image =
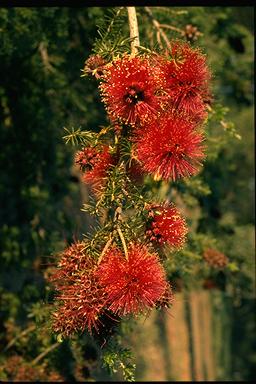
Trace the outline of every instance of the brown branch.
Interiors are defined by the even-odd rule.
[[[157,41],[161,49],[163,49],[163,45],[161,39],[161,35],[159,30],[157,30],[156,33]]]
[[[165,24],[159,24],[160,28],[166,28],[172,30],[173,30],[180,33],[182,36],[184,32],[184,31],[179,28],[169,25]]]
[[[109,34],[114,23],[116,19],[119,15],[123,9],[125,7],[121,6],[117,11],[114,18],[112,20],[107,29],[106,35],[108,35]]]
[[[121,230],[119,226],[117,227],[117,231],[121,240],[123,247],[125,255],[126,260],[128,260],[128,250],[126,244],[125,239]]]
[[[110,246],[113,240],[114,233],[113,233],[105,245],[98,260],[98,265],[100,264],[106,252]],[[122,209],[121,207],[117,207],[115,211],[114,217],[113,220],[114,222],[119,221],[123,220],[122,219],[121,212],[122,214]],[[123,237],[123,241],[121,237],[122,236],[124,235],[118,231],[122,231],[117,226],[117,231],[120,237],[123,245],[124,245],[124,250],[126,255],[127,248]]]
[[[38,49],[40,53],[44,67],[46,71],[54,72],[55,70],[53,66],[51,65],[47,49],[47,47],[44,42],[41,42],[38,47]]]
[[[20,338],[33,331],[37,328],[36,327],[35,325],[32,325],[23,331],[16,337],[10,341],[4,349],[4,351],[8,350],[11,346],[15,344],[16,341],[20,339]]]
[[[140,45],[139,36],[138,21],[137,23],[136,8],[134,7],[127,7],[128,16],[130,33],[130,38],[134,39],[131,42],[131,55],[134,56],[136,55],[137,51],[137,46],[139,46]]]
[[[98,266],[101,262],[106,252],[111,244],[113,240],[113,237],[111,236],[105,245],[100,256],[98,260],[98,264],[97,262]]]
[[[170,50],[171,46],[171,45],[168,38],[166,34],[163,30],[163,28],[165,28],[173,30],[182,34],[183,32],[182,30],[173,26],[165,24],[160,24],[154,17],[152,12],[150,8],[146,6],[147,7],[144,7],[146,13],[152,21],[153,25],[154,26],[156,30],[157,40],[161,48],[163,48],[161,40],[161,38],[165,41],[166,45]]]
[[[49,353],[60,345],[59,341],[58,343],[57,341],[56,343],[52,345],[36,357],[31,363],[31,365],[35,365],[43,358]]]

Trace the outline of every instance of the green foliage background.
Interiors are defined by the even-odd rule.
[[[60,373],[65,379],[78,381],[93,377],[97,379],[107,377],[98,364],[99,351],[86,334],[79,340],[64,342],[50,352],[37,363],[37,357],[57,342],[44,321],[45,312],[42,308],[51,298],[43,276],[47,265],[53,261],[52,255],[62,249],[75,238],[80,238],[90,227],[90,220],[80,209],[84,201],[78,179],[72,167],[73,149],[65,145],[62,139],[64,126],[95,130],[106,122],[104,108],[100,102],[96,80],[80,77],[85,59],[90,55],[97,33],[97,23],[109,12],[108,8],[91,7],[85,8],[32,8],[0,8],[0,66],[1,70],[0,95],[0,167],[0,238],[1,260],[0,285],[0,341],[1,346],[0,379],[5,380],[15,377],[8,370],[8,359],[15,355],[22,356],[22,365],[34,366],[32,376],[48,381],[47,371]],[[188,24],[196,25],[203,34],[194,44],[201,46],[208,56],[213,73],[214,108],[207,130],[208,159],[201,174],[187,183],[180,183],[167,190],[165,185],[146,180],[147,185],[159,196],[166,195],[174,199],[177,190],[183,201],[191,210],[190,224],[193,229],[187,247],[172,258],[175,264],[166,265],[171,277],[182,277],[188,287],[193,287],[208,276],[212,276],[233,299],[232,316],[233,320],[231,358],[232,371],[230,380],[253,380],[253,367],[256,361],[255,346],[252,335],[256,330],[253,316],[254,304],[254,194],[253,69],[253,7],[157,7],[152,9],[156,18],[162,22],[180,28]],[[204,268],[193,270],[199,256],[206,246],[215,246],[227,255],[231,261],[227,274],[217,274]],[[138,18],[141,36],[141,45],[155,48],[156,37],[148,32],[152,27],[142,7],[138,7]],[[127,22],[121,31],[124,36],[129,37]],[[181,37],[171,30],[169,37]]]

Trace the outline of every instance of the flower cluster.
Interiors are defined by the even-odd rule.
[[[97,67],[99,65],[102,72],[100,78],[99,90],[114,131],[116,135],[127,134],[127,126],[132,128],[130,138],[133,142],[133,151],[137,160],[140,173],[151,174],[155,179],[174,180],[195,175],[199,172],[205,156],[204,137],[202,129],[202,124],[207,117],[207,105],[210,99],[209,82],[211,76],[206,61],[205,55],[197,48],[192,48],[188,42],[174,41],[170,49],[163,55],[156,54],[137,56],[123,55],[104,65],[104,60],[98,55],[89,59],[89,64]],[[84,181],[92,186],[94,191],[101,191],[104,186],[104,179],[109,166],[115,162],[106,145],[90,148],[84,149],[76,154],[76,163],[80,165],[80,169],[85,172]]]
[[[97,207],[106,202],[104,208],[110,209],[106,216],[111,223],[108,227],[112,233],[107,235],[102,227],[102,240],[109,239],[104,246],[100,245],[99,253],[93,254],[90,247],[81,242],[74,243],[62,253],[58,266],[52,277],[52,281],[56,290],[58,307],[53,316],[55,330],[67,336],[76,331],[102,332],[115,323],[124,316],[144,313],[153,308],[169,307],[172,302],[172,289],[167,279],[158,251],[160,247],[166,244],[172,249],[178,250],[184,245],[188,229],[185,220],[172,202],[158,203],[144,200],[140,215],[143,223],[139,226],[144,232],[141,243],[134,235],[136,228],[128,234],[129,225],[125,226],[128,239],[124,238],[121,228],[123,224],[120,212],[127,207],[137,208],[133,201],[132,188],[128,191],[129,182],[138,184],[146,173],[150,175],[156,180],[174,181],[197,174],[205,157],[203,124],[207,116],[207,105],[210,99],[209,85],[210,73],[206,64],[206,58],[199,49],[192,48],[188,42],[175,41],[167,52],[161,55],[155,53],[137,56],[124,54],[107,63],[98,55],[92,56],[87,61],[83,72],[93,74],[99,81],[99,91],[111,124],[98,135],[96,139],[75,154],[75,164],[82,170],[84,182],[91,186],[93,192],[98,200]],[[122,170],[126,171],[126,178],[121,186],[115,180],[115,170]],[[107,139],[100,139],[108,131]],[[94,247],[100,233],[94,239]],[[129,221],[129,212],[125,219]],[[107,323],[106,318],[112,319]],[[139,199],[144,199],[140,194]]]
[[[137,244],[131,244],[128,250],[127,258],[125,258],[122,251],[114,246],[108,250],[100,264],[85,252],[85,244],[78,241],[65,250],[61,255],[58,267],[52,274],[51,279],[57,293],[58,306],[53,315],[53,330],[67,336],[74,332],[87,330],[91,333],[100,329],[104,324],[102,320],[106,315],[111,319],[115,319],[119,316],[142,313],[155,306],[168,306],[172,299],[172,293],[171,288],[166,279],[165,272],[156,253],[150,252],[145,245]]]
[[[111,121],[123,124],[129,124],[133,129],[133,137],[138,159],[143,170],[157,178],[172,180],[197,174],[200,168],[201,162],[204,158],[203,134],[201,127],[202,123],[207,117],[207,103],[210,98],[209,85],[210,73],[206,64],[206,58],[199,49],[192,48],[188,43],[180,42],[174,42],[171,49],[163,56],[157,55],[138,57],[131,57],[127,55],[114,61],[106,66],[99,86],[102,98]]]

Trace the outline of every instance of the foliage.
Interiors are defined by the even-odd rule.
[[[127,28],[125,32],[124,26],[127,25],[127,20],[126,9],[127,8],[123,7],[118,8],[108,9],[103,18],[99,20],[97,25],[99,37],[95,39],[95,42],[92,51],[104,58],[108,62],[118,55],[126,52],[130,50],[130,44],[132,40],[130,37],[125,37],[128,33]]]
[[[117,341],[112,341],[104,352],[103,357],[103,367],[107,367],[110,373],[117,373],[120,368],[122,369],[123,377],[125,381],[135,381],[134,373],[135,369],[135,364],[130,361],[132,359],[132,355],[130,349],[124,348],[117,344]]]

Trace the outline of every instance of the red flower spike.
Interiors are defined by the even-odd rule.
[[[146,126],[144,131],[140,130],[137,135],[137,156],[144,171],[153,175],[157,179],[161,178],[167,180],[171,179],[175,180],[182,177],[187,177],[198,173],[201,164],[200,161],[205,157],[202,144],[203,138],[202,134],[196,131],[192,123],[174,116],[163,116],[158,121]]]
[[[97,163],[97,157],[99,153],[99,149],[98,151],[95,147],[86,147],[79,151],[75,154],[75,163],[79,165],[81,171],[85,172],[87,170],[89,171],[94,168]]]
[[[114,156],[109,153],[109,146],[104,145],[98,148],[92,147],[83,148],[83,150],[78,152],[75,156],[75,163],[79,165],[81,170],[86,173],[83,178],[84,182],[92,186],[94,193],[100,193],[105,184],[105,179],[108,170],[111,165],[114,165],[116,160]]]
[[[172,204],[162,204],[164,205],[155,204],[150,207],[149,216],[151,220],[149,227],[149,229],[145,232],[151,241],[161,244],[166,243],[174,248],[181,248],[185,242],[188,229],[184,218],[181,217],[180,213],[176,207]]]
[[[104,290],[99,286],[94,274],[97,263],[95,259],[85,254],[83,242],[77,242],[68,248],[61,254],[61,258],[58,265],[58,268],[51,277],[54,287],[57,292],[56,298],[58,303],[58,309],[53,314],[53,329],[67,336],[77,331],[82,331],[87,330],[91,333],[93,329],[98,330],[99,326],[99,317],[103,311],[105,300]]]
[[[155,306],[155,304],[164,294],[166,289],[167,283],[164,269],[160,263],[158,256],[154,253],[150,253],[145,245],[133,244],[128,248],[128,259],[126,260],[122,252],[118,249],[113,247],[107,251],[96,273],[100,284],[104,289],[106,293],[108,302],[108,308],[115,313],[121,316],[129,314],[137,314]]]
[[[106,63],[106,62],[101,56],[97,54],[98,55],[92,55],[85,61],[85,65],[83,70],[85,74],[91,74],[91,75],[96,77],[96,79],[97,79],[101,78],[104,72],[104,67]]]
[[[189,44],[182,42],[175,42],[169,54],[170,56],[169,61],[162,61],[161,67],[165,73],[165,76],[167,84],[167,91],[170,97],[171,106],[183,113],[186,113],[194,122],[199,122],[207,117],[206,106],[206,100],[208,100],[210,95],[209,90],[210,73],[206,63],[206,58],[199,49],[192,48]]]
[[[215,249],[207,248],[209,249],[204,250],[203,257],[206,262],[212,267],[222,269],[226,267],[229,261],[226,255]]]
[[[145,58],[124,56],[123,58],[115,60],[112,64],[105,67],[107,70],[99,87],[101,92],[103,102],[105,103],[107,111],[110,115],[110,119],[118,121],[125,124],[135,125],[142,124],[146,121],[151,120],[156,117],[161,109],[161,97],[155,94],[161,93],[163,77],[162,72],[156,71],[151,66],[148,59]]]

